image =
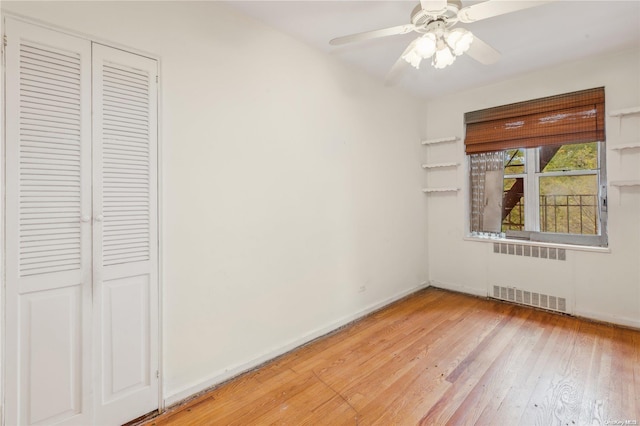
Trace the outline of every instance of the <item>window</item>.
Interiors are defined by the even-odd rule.
[[[591,90],[500,107],[466,114],[467,130],[465,141],[470,164],[471,214],[470,221],[472,234],[489,233],[516,239],[597,246],[606,246],[606,186],[604,132],[604,89]]]

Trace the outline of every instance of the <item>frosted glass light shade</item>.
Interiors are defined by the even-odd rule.
[[[449,46],[455,55],[457,56],[461,55],[468,50],[474,38],[472,33],[466,30],[461,28],[457,28],[446,35],[446,41]]]
[[[417,53],[415,48],[408,50],[410,51],[403,56],[402,57],[403,59],[417,69],[419,69],[419,66],[422,59],[422,57]]]
[[[444,44],[435,54],[433,62],[433,66],[438,69],[442,69],[451,64],[455,61],[455,57],[452,53],[450,49]]]
[[[416,44],[414,49],[421,57],[425,59],[431,57],[435,53],[436,49],[436,39],[435,35],[431,33],[427,33],[416,41]]]

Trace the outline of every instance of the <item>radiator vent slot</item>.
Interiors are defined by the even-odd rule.
[[[562,248],[548,247],[544,246],[528,245],[508,243],[493,242],[493,253],[504,254],[537,258],[566,261],[566,250]]]
[[[532,306],[554,311],[566,313],[567,309],[566,299],[561,297],[522,290],[515,287],[511,287],[495,286],[494,284],[492,295],[493,298],[504,300],[524,305]]]

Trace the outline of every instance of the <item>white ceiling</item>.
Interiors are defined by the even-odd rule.
[[[473,87],[492,83],[563,62],[640,45],[640,0],[611,1],[558,0],[529,9],[468,24],[459,24],[503,54],[501,60],[492,65],[482,65],[465,55],[458,57],[453,65],[441,70],[434,69],[426,62],[419,71],[407,66],[396,82],[399,87],[423,98],[432,98]],[[263,1],[235,1],[228,1],[232,7],[300,40],[360,68],[382,80],[416,33],[404,34],[337,47],[330,46],[328,42],[335,37],[409,23],[409,15],[419,1]],[[463,7],[478,2],[462,0]]]

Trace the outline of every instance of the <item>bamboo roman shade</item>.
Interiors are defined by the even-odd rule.
[[[466,113],[465,118],[466,130],[465,145],[467,154],[497,151],[515,148],[531,148],[546,145],[605,141],[604,120],[604,88],[601,87],[517,103]]]

